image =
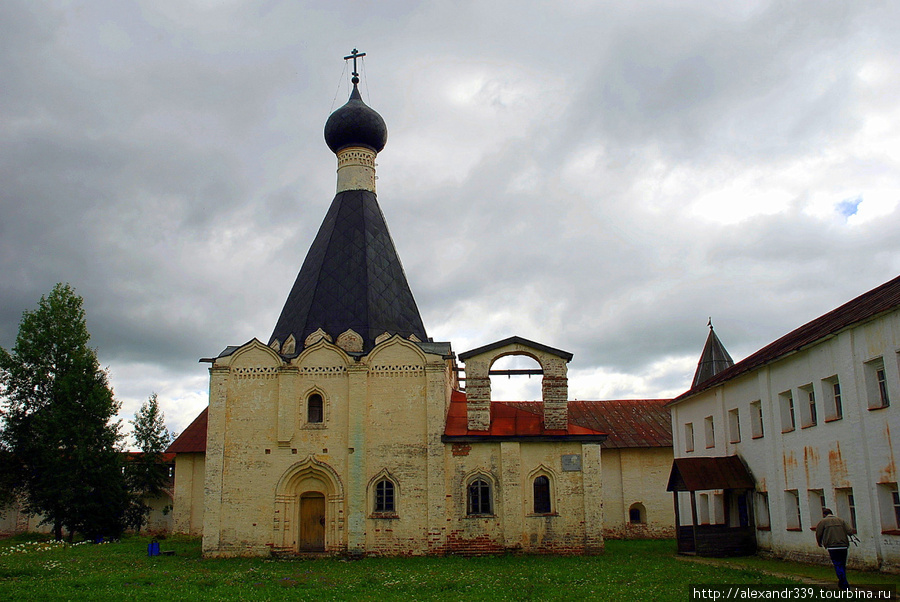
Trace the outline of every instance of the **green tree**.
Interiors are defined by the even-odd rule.
[[[122,469],[120,421],[113,421],[119,407],[109,386],[106,372],[100,368],[95,351],[88,346],[89,334],[86,325],[82,299],[68,284],[57,284],[49,295],[41,298],[37,310],[24,312],[16,341],[11,351],[0,348],[0,401],[3,405],[3,421],[0,436],[8,453],[14,458],[13,479],[28,512],[43,515],[45,524],[52,524],[56,539],[61,539],[63,527],[73,536],[76,531],[90,538],[119,535],[122,529],[128,494]]]
[[[173,438],[165,425],[164,414],[159,408],[156,392],[152,393],[148,399],[135,414],[134,420],[130,421],[133,427],[133,437],[141,453],[133,455],[128,464],[127,471],[129,488],[134,498],[128,514],[128,526],[138,531],[143,527],[150,509],[145,502],[149,498],[161,494],[168,484],[168,466],[163,463],[163,453]]]

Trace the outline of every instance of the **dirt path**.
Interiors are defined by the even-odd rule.
[[[795,574],[776,572],[740,564],[733,561],[726,562],[710,558],[695,557],[689,556],[675,556],[678,560],[728,568],[742,569],[759,572],[771,576],[799,581],[805,584],[836,587],[836,581],[826,581]]]

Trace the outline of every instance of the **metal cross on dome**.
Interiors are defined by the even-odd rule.
[[[359,58],[366,56],[366,52],[360,53],[355,47],[349,55],[344,57],[344,61],[345,60],[353,59],[353,70],[352,75],[355,81],[352,83],[358,83],[357,60]]]

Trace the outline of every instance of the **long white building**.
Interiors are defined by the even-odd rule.
[[[750,544],[780,556],[800,558],[823,557],[824,552],[816,546],[814,528],[826,505],[857,528],[861,544],[850,551],[850,565],[900,569],[900,501],[897,468],[900,450],[900,276],[802,326],[744,359],[703,379],[669,404],[672,416],[675,463],[669,489],[676,494],[680,551],[690,553],[730,553],[722,542],[748,535]]]

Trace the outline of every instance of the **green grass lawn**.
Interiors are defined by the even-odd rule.
[[[161,541],[161,550],[175,550],[175,556],[147,557],[148,537],[131,537],[115,543],[66,545],[39,541],[34,535],[0,541],[0,600],[473,600],[686,600],[688,584],[738,583],[745,584],[792,582],[765,574],[765,570],[791,573],[807,566],[773,561],[776,565],[721,567],[676,559],[674,541],[607,541],[605,555],[591,557],[532,556],[373,558],[351,561],[340,559],[201,559],[199,540],[174,537]],[[851,574],[851,581],[871,583],[896,583],[896,577],[872,574],[876,581]],[[822,567],[824,578],[829,579],[828,568]]]

